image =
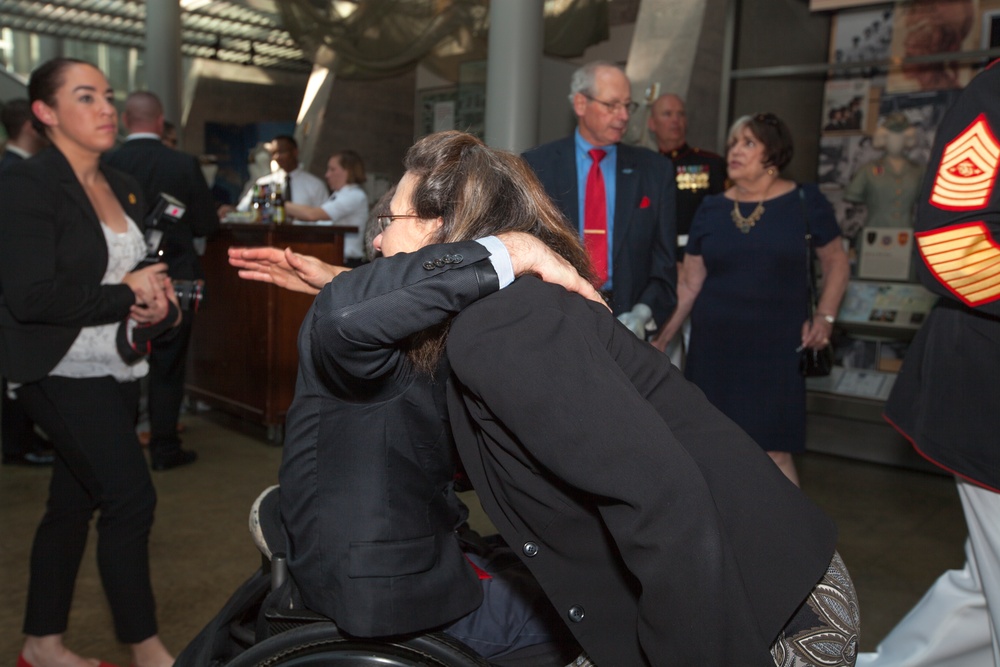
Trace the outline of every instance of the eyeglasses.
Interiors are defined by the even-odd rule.
[[[421,216],[409,214],[411,215],[382,215],[376,216],[376,223],[383,229],[387,228],[395,219],[415,218],[419,219]]]
[[[589,100],[600,104],[607,108],[612,113],[616,113],[623,108],[630,115],[634,113],[639,108],[639,104],[633,100],[626,103],[616,102],[608,102],[597,99],[586,93],[580,93]]]

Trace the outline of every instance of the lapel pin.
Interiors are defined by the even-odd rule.
[[[634,170],[631,168],[624,168],[621,173],[624,174],[632,174]]]
[[[128,198],[129,203],[133,205],[137,203],[136,195],[135,197],[134,193],[129,193]]]

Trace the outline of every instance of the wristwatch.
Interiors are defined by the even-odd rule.
[[[823,318],[826,322],[830,323],[831,325],[835,323],[836,320],[834,316],[828,314],[818,313],[817,311],[816,315],[818,315]]]

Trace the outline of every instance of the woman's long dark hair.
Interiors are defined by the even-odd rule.
[[[444,243],[473,240],[507,232],[524,232],[536,237],[565,259],[586,279],[592,279],[594,274],[587,254],[574,230],[548,196],[532,170],[522,158],[511,153],[489,147],[472,135],[456,131],[445,131],[426,136],[409,149],[404,160],[405,169],[416,177],[412,204],[415,214],[425,219],[441,218],[443,222],[433,242]],[[416,337],[409,356],[423,370],[432,371],[442,354],[447,324],[424,332]]]

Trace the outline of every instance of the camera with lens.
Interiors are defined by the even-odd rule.
[[[166,261],[164,257],[165,227],[177,223],[186,212],[186,205],[165,192],[160,194],[156,205],[145,218],[145,232],[146,256],[136,264],[133,270],[139,269],[158,263]],[[198,279],[173,279],[172,283],[177,296],[180,310],[197,312],[204,297],[205,281]]]

